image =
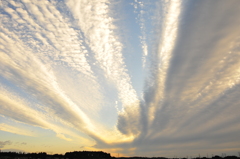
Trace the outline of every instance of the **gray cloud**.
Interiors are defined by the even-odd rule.
[[[5,145],[11,145],[13,143],[9,140],[5,141],[0,141],[0,148],[4,148]]]
[[[151,43],[146,40],[147,33],[143,10],[147,10],[139,0],[139,14],[142,49],[152,47],[141,56],[146,62],[146,67],[148,74],[143,92],[143,97],[138,97],[132,85],[123,54],[124,49],[119,36],[115,31],[118,29],[111,15],[113,11],[109,8],[110,4],[101,2],[95,3],[91,1],[77,4],[72,1],[66,2],[65,7],[71,15],[69,19],[58,10],[55,3],[47,1],[33,3],[26,1],[24,8],[22,2],[9,1],[14,7],[4,7],[1,15],[0,54],[1,81],[5,81],[0,84],[0,114],[17,121],[31,125],[53,130],[59,138],[64,139],[70,142],[75,137],[93,138],[96,143],[95,148],[117,149],[120,153],[143,155],[158,155],[169,156],[174,154],[185,155],[190,152],[192,156],[199,153],[205,153],[210,149],[214,154],[224,150],[231,153],[239,147],[239,135],[240,127],[239,123],[240,69],[240,46],[240,18],[240,6],[238,0],[186,1],[176,1],[160,2],[156,4],[156,16],[153,20],[156,25],[154,40],[157,41]],[[110,128],[106,128],[104,123],[98,120],[102,114],[110,118],[114,115],[114,121],[118,118],[117,123]],[[124,109],[120,110],[113,105],[103,106],[106,104],[105,99],[114,103],[122,103]],[[18,129],[6,124],[4,131],[14,133]],[[0,141],[0,148],[12,144],[11,141]],[[108,91],[112,93],[109,97],[103,97]],[[112,96],[120,101],[111,101]],[[107,111],[107,116],[103,112],[107,109],[112,111]],[[88,145],[92,145],[93,142],[88,141]],[[20,135],[28,134],[23,131]]]
[[[2,152],[26,152],[26,151],[18,149],[3,149]]]
[[[167,155],[174,153],[183,154],[187,152],[193,155],[198,151],[206,153],[210,148],[213,153],[219,153],[221,150],[229,148],[228,152],[233,153],[236,148],[239,147],[238,140],[239,136],[237,132],[240,130],[239,119],[239,77],[239,44],[240,30],[239,32],[240,20],[236,17],[240,14],[239,1],[185,1],[182,11],[179,24],[177,40],[171,53],[171,58],[166,69],[159,68],[157,63],[161,63],[163,59],[157,60],[152,65],[152,79],[147,81],[144,97],[144,101],[141,107],[141,122],[142,126],[141,133],[132,144],[136,147],[136,153],[144,155],[157,153]],[[153,121],[149,120],[151,114],[154,118]],[[154,108],[155,110],[153,114],[149,112]],[[160,83],[164,80],[164,88]]]

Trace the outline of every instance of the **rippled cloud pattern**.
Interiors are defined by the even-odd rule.
[[[199,1],[183,0],[53,0],[0,0],[0,148],[27,151],[45,151],[51,153],[62,153],[75,150],[102,150],[125,156],[163,156],[168,157],[207,154],[219,154],[224,153],[236,155],[240,147],[240,27],[240,0],[203,0]]]

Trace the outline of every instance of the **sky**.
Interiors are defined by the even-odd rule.
[[[141,156],[188,157],[220,155],[224,153],[228,155],[237,155],[240,150],[240,32],[240,0],[235,0],[0,0],[0,150],[6,151],[45,152],[52,154],[73,151],[104,151],[109,153],[113,156]]]

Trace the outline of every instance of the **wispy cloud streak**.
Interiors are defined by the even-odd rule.
[[[119,96],[125,106],[126,105],[131,104],[136,102],[137,98],[136,94],[133,89],[130,82],[130,78],[127,72],[124,62],[122,54],[122,45],[117,34],[113,31],[117,28],[113,25],[114,19],[110,15],[109,1],[105,0],[106,1],[68,1],[67,4],[71,9],[75,18],[78,19],[79,26],[83,33],[86,38],[87,43],[93,52],[96,59],[98,63],[97,63],[104,71],[106,78],[112,81],[116,86],[120,94]]]
[[[234,103],[239,103],[239,100],[234,98],[238,96],[239,82],[239,63],[236,59],[239,55],[238,45],[239,41],[239,33],[236,29],[240,22],[233,20],[236,18],[226,18],[231,14],[237,15],[238,7],[231,8],[237,1],[232,1],[228,3],[224,3],[224,1],[212,2],[202,2],[196,3],[192,2],[184,3],[187,7],[180,9],[180,3],[171,6],[175,1],[168,1],[166,5],[166,14],[163,21],[168,21],[169,23],[161,23],[164,25],[173,23],[167,27],[165,25],[160,33],[159,57],[156,65],[151,68],[159,68],[158,71],[152,69],[153,75],[152,81],[149,80],[146,87],[145,102],[143,105],[143,130],[139,138],[135,141],[135,145],[145,144],[145,146],[139,146],[138,153],[145,151],[156,151],[167,154],[171,154],[178,147],[186,147],[183,149],[191,149],[193,154],[200,145],[205,145],[205,147],[220,147],[216,143],[230,142],[235,148],[239,145],[234,141],[237,137],[236,133],[240,128],[236,121],[238,119],[237,114],[232,110],[239,110]],[[224,140],[220,138],[227,134],[235,134]],[[227,113],[232,112],[232,116],[225,119]],[[171,17],[171,11],[179,14]],[[192,13],[191,19],[185,16]],[[208,148],[202,148],[202,153]],[[224,7],[225,11],[220,10]],[[234,149],[228,150],[233,152]]]
[[[126,116],[128,122],[123,124],[133,123],[129,125],[135,125],[138,120],[138,98],[135,91],[131,85],[131,81],[126,68],[122,53],[122,44],[119,40],[120,37],[115,33],[116,27],[113,23],[114,19],[110,15],[109,1],[105,0],[106,1],[68,1],[67,4],[71,9],[75,18],[78,19],[79,26],[83,33],[86,38],[87,43],[93,52],[95,58],[99,66],[104,72],[105,77],[112,83],[115,85],[119,93],[119,97],[124,107],[123,111],[119,112],[121,117],[120,117],[118,126],[123,133],[128,134],[131,132],[129,131],[127,132],[121,129],[120,126]],[[130,116],[135,115],[135,120]],[[135,131],[130,133],[136,133]]]
[[[240,58],[240,21],[238,17],[240,13],[239,0],[193,1],[170,0],[154,1],[143,1],[137,0],[133,2],[101,0],[37,1],[21,0],[2,0],[0,8],[0,109],[1,118],[10,122],[0,123],[1,131],[15,134],[37,138],[39,134],[30,132],[21,125],[26,124],[33,129],[37,127],[43,131],[50,130],[59,138],[67,142],[89,147],[95,145],[93,149],[103,149],[126,154],[150,156],[157,155],[172,157],[174,153],[179,155],[205,153],[210,150],[216,153],[224,150],[231,153],[240,147],[239,136],[240,127],[239,122],[240,63],[238,59]],[[121,32],[123,15],[115,15],[121,10],[115,11],[116,6],[120,6],[125,9],[123,14],[131,14],[127,20],[138,20],[131,24],[136,25],[137,29],[131,28],[135,33],[129,36],[121,35],[127,33],[127,29]],[[129,46],[139,47],[139,60],[143,57],[143,64],[140,68],[130,65],[127,54],[131,54]],[[144,77],[139,72],[148,73],[146,79],[138,79],[145,82],[144,92],[136,92],[132,83],[138,77]],[[11,143],[4,140],[0,145],[2,147]],[[129,40],[123,39],[133,35],[140,35]],[[130,4],[134,4],[135,10],[129,11]],[[131,43],[125,46],[124,41]],[[141,93],[144,97],[137,97]]]
[[[162,19],[162,27],[161,25],[162,30],[160,31],[161,35],[159,38],[159,41],[157,51],[153,56],[154,60],[152,65],[153,65],[151,72],[152,74],[152,78],[150,78],[147,85],[147,89],[145,95],[145,104],[147,115],[146,115],[149,126],[154,123],[155,116],[158,116],[158,111],[161,111],[163,101],[166,96],[165,88],[165,84],[167,79],[167,75],[169,67],[169,65],[175,45],[177,36],[178,34],[179,20],[181,11],[181,1],[168,1],[164,2],[160,5],[159,6],[158,10],[163,10],[161,14],[163,14],[164,19]]]
[[[85,55],[87,52],[78,40],[78,34],[65,23],[58,10],[47,1],[39,1],[35,3],[24,1],[28,11],[18,7],[23,5],[23,3],[10,1],[11,4],[16,6],[16,10],[7,6],[5,9],[6,13],[12,16],[12,21],[6,23],[10,18],[6,16],[2,20],[2,24],[6,25],[1,27],[1,58],[1,77],[10,81],[17,87],[23,90],[34,99],[41,103],[45,107],[51,108],[43,110],[50,110],[54,113],[46,112],[50,114],[57,115],[62,122],[68,125],[86,133],[94,132],[95,130],[89,119],[79,106],[74,103],[65,93],[60,87],[53,69],[55,64],[58,64],[58,61],[66,62],[67,66],[85,75],[85,77],[91,81],[92,85],[95,85],[95,89],[97,90],[98,84],[96,83],[90,67],[86,60]],[[25,117],[29,120],[21,121],[35,125],[29,121],[34,121],[34,118],[28,118],[27,114],[34,114],[32,109],[27,109],[26,114],[18,115],[21,117],[14,120],[20,120]],[[14,113],[17,109],[6,110],[2,109],[3,114],[12,118],[11,113]],[[41,123],[36,125],[45,128],[54,129],[50,126],[45,126]],[[23,27],[29,27],[30,34],[21,28]],[[8,100],[5,97],[1,100],[6,104]],[[18,22],[18,26],[13,26],[16,19]],[[45,119],[40,118],[42,122],[46,122]],[[58,136],[63,138],[63,135],[61,135],[57,132]],[[53,24],[51,20],[58,20]],[[45,7],[46,3],[48,5],[47,10]],[[36,34],[30,33],[35,30]]]

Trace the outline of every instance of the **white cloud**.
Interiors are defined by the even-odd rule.
[[[72,141],[72,139],[71,138],[67,138],[64,134],[58,133],[56,136],[60,138],[68,141]]]
[[[20,94],[14,95],[13,92],[7,92],[7,95],[2,93],[1,101],[3,105],[1,110],[1,114],[27,124],[53,130],[58,137],[69,140],[64,134],[81,138],[82,132],[96,137],[109,142],[111,138],[107,134],[111,134],[118,133],[111,137],[115,138],[122,136],[122,141],[127,139],[116,130],[106,130],[98,121],[94,121],[88,117],[94,115],[99,109],[99,103],[84,99],[84,94],[91,96],[95,95],[101,101],[101,94],[99,95],[98,85],[92,72],[89,64],[86,60],[87,50],[83,43],[79,43],[79,35],[81,40],[81,34],[77,33],[66,24],[60,13],[47,1],[48,9],[46,9],[44,4],[39,1],[35,3],[29,2],[25,4],[27,8],[27,12],[21,8],[16,9],[17,13],[12,9],[5,9],[9,14],[14,15],[14,19],[22,19],[26,24],[30,31],[36,32],[36,34],[31,34],[26,36],[26,32],[18,28],[14,28],[10,23],[0,29],[4,32],[1,32],[1,46],[5,49],[1,54],[1,62],[0,64],[2,77],[10,81],[16,87],[29,95],[29,99],[33,99],[36,104],[42,105],[38,108],[29,105],[22,101],[25,97]],[[83,95],[79,94],[80,98],[78,102],[82,105],[78,105],[72,101],[73,94],[70,90],[75,90],[68,88],[62,91],[63,86],[61,86],[57,78],[61,77],[60,73],[56,75],[56,71],[60,71],[53,65],[59,60],[66,62],[68,67],[74,71],[79,71],[78,82],[84,82],[83,86],[88,83],[93,89],[81,91]],[[81,135],[77,135],[70,131],[65,130],[60,127],[64,126],[77,129]],[[83,110],[89,109],[90,114],[83,113]],[[9,29],[14,29],[19,31],[13,32]],[[46,114],[43,114],[38,110],[39,108]],[[125,86],[125,80],[120,83]],[[51,20],[58,20],[53,24]],[[51,120],[56,120],[57,124]],[[87,141],[87,143],[92,143],[92,141]],[[13,115],[17,112],[17,116]],[[51,121],[48,122],[50,116]],[[39,44],[38,40],[42,41]],[[93,104],[92,108],[89,107]]]
[[[236,30],[240,23],[232,19],[225,23],[223,17],[230,15],[227,11],[231,11],[232,15],[237,15],[238,7],[229,7],[235,4],[233,0],[226,5],[224,1],[218,1],[218,3],[212,2],[200,2],[196,8],[190,11],[183,8],[183,12],[180,17],[179,25],[174,28],[175,22],[168,28],[178,35],[173,44],[170,40],[175,36],[170,36],[161,31],[161,36],[172,37],[166,41],[167,45],[164,53],[164,45],[159,45],[159,50],[164,54],[160,54],[158,61],[160,68],[159,72],[153,69],[153,73],[157,78],[153,79],[153,85],[145,93],[146,106],[155,107],[150,113],[143,109],[144,113],[151,114],[143,119],[146,120],[142,128],[145,128],[140,136],[136,141],[135,145],[146,144],[153,152],[161,152],[169,155],[173,152],[181,154],[180,150],[176,150],[179,146],[184,149],[191,149],[192,154],[196,153],[195,149],[205,153],[209,147],[218,147],[216,140],[220,144],[227,142],[233,143],[233,148],[229,152],[236,148],[238,144],[234,143],[238,136],[236,133],[240,128],[236,121],[239,120],[237,113],[234,112],[238,110],[237,106],[240,101],[237,99],[239,86],[239,62],[236,60],[239,55],[239,32]],[[146,146],[139,146],[136,152],[142,152],[147,153]],[[186,17],[181,17],[191,13],[191,20]],[[171,12],[171,8],[168,8],[168,14],[172,19]],[[227,12],[223,12],[220,8],[224,8]],[[225,117],[231,113],[231,117]],[[223,22],[223,26],[218,24]],[[150,118],[152,113],[154,118]],[[167,30],[167,26],[163,27]],[[165,18],[169,17],[166,14]],[[214,149],[213,152],[218,152]]]
[[[119,93],[119,97],[125,110],[119,114],[123,117],[124,115],[128,120],[132,120],[132,123],[137,123],[139,120],[139,110],[138,98],[135,91],[132,86],[131,81],[129,76],[123,59],[122,50],[122,44],[119,40],[120,38],[115,32],[116,26],[113,24],[114,20],[111,16],[109,5],[108,6],[109,1],[105,0],[106,1],[68,1],[67,4],[71,10],[76,20],[78,20],[79,26],[83,33],[86,38],[86,41],[94,55],[97,61],[99,66],[104,72],[105,77],[114,84],[117,89]],[[133,130],[132,134],[133,133],[137,130]],[[130,117],[134,115],[134,118]]]
[[[79,26],[84,34],[87,40],[86,41],[89,46],[93,52],[95,57],[98,62],[98,64],[104,71],[106,77],[115,84],[119,92],[119,96],[122,101],[124,105],[128,105],[137,101],[137,97],[135,92],[132,87],[130,82],[130,78],[125,67],[122,55],[122,45],[120,41],[118,36],[113,30],[117,27],[113,25],[114,20],[110,15],[110,10],[108,4],[109,2],[107,0],[103,1],[68,1],[67,4],[71,10],[75,18],[78,19]]]
[[[58,85],[50,64],[44,65],[41,60],[45,62],[50,62],[49,58],[47,58],[40,54],[32,54],[30,50],[34,50],[29,43],[31,40],[26,41],[29,47],[25,48],[26,44],[22,43],[24,37],[22,37],[18,34],[11,32],[6,28],[2,28],[3,32],[1,35],[2,41],[1,45],[5,48],[5,52],[1,52],[2,58],[1,64],[3,77],[14,82],[26,90],[31,92],[38,100],[42,100],[43,104],[48,104],[56,109],[56,105],[60,109],[55,111],[64,110],[71,114],[73,120],[78,126],[80,128],[79,124],[83,121],[81,118],[85,116],[87,121],[89,120],[79,107],[72,102],[64,93]],[[22,13],[25,21],[31,24],[27,26],[31,29],[36,28],[33,30],[38,32],[37,36],[49,46],[53,54],[48,54],[50,58],[60,51],[64,54],[66,53],[66,60],[62,59],[75,69],[88,76],[97,91],[98,84],[94,82],[94,78],[91,74],[91,71],[84,54],[81,53],[81,45],[78,45],[78,35],[63,22],[59,22],[59,28],[53,25],[48,18],[50,17],[44,17],[49,13],[45,8],[43,13],[38,9],[45,6],[40,2],[36,5],[32,3],[26,4],[27,8],[33,13],[29,16],[27,12],[21,9],[16,10],[20,13]],[[50,3],[46,1],[54,14],[54,16],[58,16],[58,20],[64,21],[58,11],[52,7]],[[9,11],[14,9],[6,8],[9,14],[14,15],[15,18],[21,18],[15,12]],[[58,50],[52,49],[50,45],[47,41],[53,42]],[[41,23],[31,19],[35,15]],[[47,23],[50,28],[46,29],[44,23]],[[64,118],[68,121],[68,118],[62,114]],[[49,15],[53,18],[53,13]],[[71,41],[66,41],[65,39],[69,39]],[[62,48],[68,51],[62,51]],[[65,105],[65,109],[61,106]],[[17,76],[22,78],[16,78]],[[52,30],[48,29],[55,28]],[[56,38],[60,36],[57,40]],[[46,97],[49,99],[44,99]]]
[[[30,136],[34,136],[36,135],[32,132],[27,130],[25,130],[22,128],[21,128],[14,126],[9,125],[4,123],[0,123],[0,130],[3,131],[4,131],[17,134],[21,135]]]
[[[240,23],[236,18],[239,13],[239,8],[236,1],[199,2],[195,6],[193,2],[184,2],[184,4],[196,7],[190,9],[180,4],[180,1],[168,1],[168,3],[159,6],[165,8],[165,13],[162,18],[163,30],[158,32],[161,36],[159,45],[158,52],[152,56],[159,59],[154,59],[152,64],[150,80],[147,80],[146,89],[144,97],[145,101],[141,102],[141,123],[134,123],[124,115],[120,114],[119,121],[119,128],[121,132],[127,134],[131,131],[137,134],[133,129],[137,125],[141,132],[131,143],[119,144],[110,145],[113,147],[122,148],[122,152],[130,154],[147,155],[151,156],[153,154],[172,157],[173,153],[179,156],[190,155],[195,156],[199,153],[206,153],[210,151],[215,154],[224,151],[233,154],[239,146],[238,140],[239,136],[238,132],[240,128],[239,121],[239,77],[239,29],[237,29]],[[128,151],[130,147],[137,147],[131,152]],[[190,19],[184,16],[192,14]],[[103,147],[107,145],[97,145]],[[127,109],[125,113],[129,113]],[[134,118],[134,115],[129,116]]]
[[[156,21],[157,25],[156,34],[152,39],[157,39],[156,45],[146,41],[148,31],[145,27],[144,4],[138,0],[139,7],[139,23],[142,36],[140,40],[144,54],[142,58],[149,57],[151,63],[146,63],[150,73],[146,83],[143,100],[140,101],[132,85],[130,76],[124,60],[122,37],[116,33],[119,29],[112,15],[111,3],[107,0],[99,1],[91,1],[67,1],[65,6],[67,10],[64,14],[57,7],[57,2],[43,1],[23,1],[24,3],[16,1],[9,1],[14,7],[8,7],[4,1],[4,13],[1,13],[0,52],[0,81],[0,114],[16,121],[54,131],[59,138],[72,142],[76,140],[91,146],[96,142],[96,148],[105,148],[118,149],[123,153],[155,154],[159,153],[168,156],[174,152],[183,155],[190,149],[193,156],[198,150],[203,154],[209,149],[216,153],[229,147],[228,153],[235,150],[240,146],[237,142],[239,138],[239,81],[240,77],[239,62],[239,26],[240,22],[238,17],[240,8],[237,1],[202,1],[196,2],[171,0],[157,3]],[[114,113],[119,115],[116,125],[110,128],[100,121],[103,108],[113,108],[115,112],[110,111],[104,116],[109,116]],[[34,135],[23,129],[2,123],[1,130],[22,135]],[[108,88],[113,95],[117,89],[118,99],[113,98],[112,107],[106,104],[111,97],[105,97]],[[124,110],[115,107],[116,100],[118,105],[123,104]],[[8,142],[1,142],[0,146],[8,144]]]

